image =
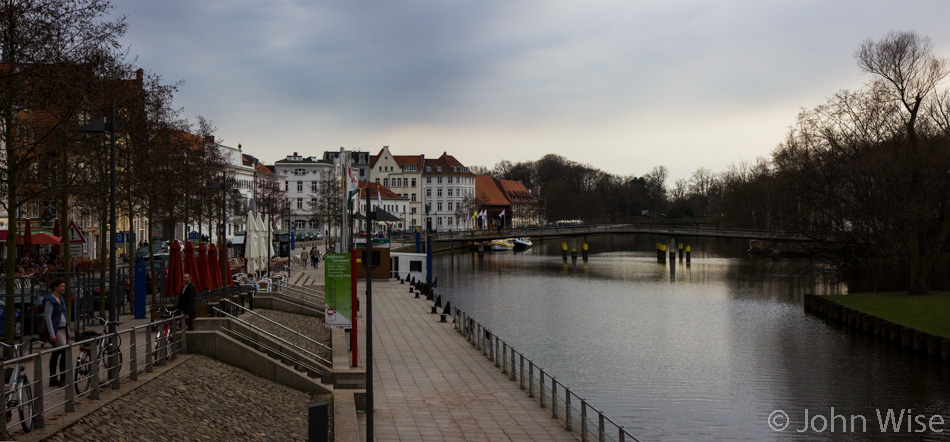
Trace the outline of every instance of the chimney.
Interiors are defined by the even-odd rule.
[[[296,153],[295,151],[293,154],[294,157],[297,157],[298,155],[297,151]]]
[[[239,142],[238,147],[239,152],[241,149],[242,151],[242,146]]]

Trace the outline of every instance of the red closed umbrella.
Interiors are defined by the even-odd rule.
[[[201,290],[209,290],[212,288],[208,268],[208,260],[206,247],[204,243],[199,243],[198,247],[197,268],[200,274],[201,284]]]
[[[197,291],[204,291],[203,284],[201,277],[202,276],[195,258],[194,248],[190,241],[186,241],[184,252],[184,271],[191,275],[191,281],[194,285]]]
[[[221,260],[223,264],[225,273],[226,272],[225,276],[224,281],[227,286],[234,286],[230,263],[229,264],[226,250],[222,250],[221,256]]]
[[[220,261],[218,261],[217,250],[216,245],[212,244],[209,246],[208,261],[209,265],[210,285],[213,288],[217,288],[221,287],[221,276]]]
[[[183,272],[181,246],[177,240],[173,240],[169,256],[165,288],[165,292],[166,296],[180,296],[183,285]]]

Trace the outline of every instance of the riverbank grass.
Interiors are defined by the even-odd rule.
[[[862,293],[828,296],[828,298],[838,303],[862,312],[867,313],[916,330],[944,337],[950,338],[950,292],[934,292],[924,295],[909,295],[905,292],[880,292],[878,293]]]

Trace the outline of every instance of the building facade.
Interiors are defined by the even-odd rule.
[[[431,223],[431,228],[437,231],[451,231],[470,230],[473,225],[472,215],[475,209],[475,174],[470,172],[468,168],[452,156],[444,153],[438,158],[425,160],[423,173],[423,189],[425,202],[429,207],[429,216]]]

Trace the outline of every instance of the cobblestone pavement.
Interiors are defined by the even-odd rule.
[[[317,397],[256,376],[243,370],[197,354],[166,373],[98,410],[87,415],[71,426],[47,439],[55,442],[90,441],[301,441],[307,440],[307,406],[313,402],[326,401],[328,397]]]
[[[331,339],[331,332],[326,327],[322,318],[265,309],[255,309],[254,312],[283,325],[329,347]],[[329,360],[331,356],[331,352],[309,341],[291,333],[285,329],[252,314],[247,314],[242,317],[248,322],[259,327],[264,330],[282,338],[302,348]]]

